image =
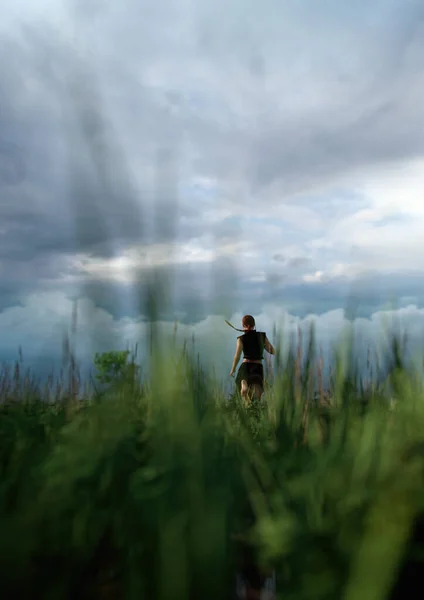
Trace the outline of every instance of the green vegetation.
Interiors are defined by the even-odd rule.
[[[221,599],[234,597],[234,576],[247,543],[253,547],[258,565],[277,570],[279,595],[286,600],[381,600],[389,598],[403,565],[413,560],[417,548],[407,544],[424,510],[424,395],[420,380],[403,365],[397,340],[390,349],[392,369],[383,383],[358,382],[355,370],[344,366],[352,363],[337,355],[330,390],[321,387],[322,365],[311,342],[303,370],[295,347],[284,360],[278,354],[275,369],[276,380],[263,405],[243,409],[236,395],[228,400],[185,349],[172,359],[157,355],[148,382],[140,380],[128,353],[109,353],[95,357],[98,379],[105,389],[77,392],[74,373],[69,385],[50,382],[46,389],[38,387],[18,362],[14,372],[4,372],[0,381],[1,408],[0,417],[0,570],[2,597],[23,599],[112,598],[176,600],[192,598]]]
[[[139,369],[135,362],[135,356],[130,357],[130,350],[124,351],[114,351],[104,352],[100,354],[96,352],[94,359],[94,365],[97,371],[96,378],[100,384],[112,385],[116,385],[124,382],[133,380],[137,377]]]

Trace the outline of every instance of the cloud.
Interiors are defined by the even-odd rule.
[[[265,2],[247,11],[243,4],[200,1],[190,7],[185,0],[162,0],[154,5],[127,0],[106,8],[95,2],[32,2],[19,0],[7,7],[0,29],[0,256],[0,309],[23,303],[30,293],[84,295],[116,319],[135,316],[154,272],[170,286],[173,305],[161,311],[164,319],[181,312],[191,324],[226,307],[232,311],[245,302],[247,312],[261,313],[266,302],[278,303],[299,316],[341,308],[352,290],[360,297],[364,312],[373,313],[392,295],[424,303],[421,260],[424,135],[418,125],[423,119],[423,9],[419,0],[349,4],[328,0],[322,7],[311,1]]]
[[[63,336],[64,332],[69,331],[74,304],[63,294],[46,293],[27,297],[23,306],[10,308],[0,313],[0,328],[5,334],[0,341],[0,359],[18,357],[18,347],[22,348],[25,365],[38,367],[40,375],[47,375],[51,368],[55,368],[56,374],[61,365]],[[109,312],[99,308],[89,298],[80,298],[77,305],[75,337],[71,337],[71,343],[75,349],[77,360],[84,375],[92,365],[92,360],[95,352],[138,347],[140,360],[144,370],[148,368],[150,336],[149,322],[146,316],[114,318]],[[168,347],[176,334],[177,347],[181,348],[185,339],[199,354],[203,365],[209,370],[213,369],[220,380],[226,382],[235,349],[235,333],[224,323],[224,313],[206,317],[195,324],[179,323],[175,334],[174,325],[168,321],[159,321],[157,325],[160,338],[167,341]],[[274,331],[282,334],[285,349],[292,333],[296,340],[299,327],[303,333],[303,339],[307,344],[311,323],[315,323],[317,348],[322,351],[327,366],[332,349],[345,341],[349,328],[349,323],[343,310],[338,308],[319,315],[310,313],[302,317],[296,316],[274,304],[268,303],[260,314],[255,315],[258,330],[265,331],[274,344],[278,343],[279,337],[275,337]],[[386,335],[391,327],[396,331],[408,334],[408,347],[420,357],[422,335],[424,331],[424,310],[411,305],[398,310],[377,311],[367,318],[359,317],[354,321],[355,349],[364,367],[368,347],[377,352],[382,367],[388,347]],[[236,327],[240,323],[243,312],[226,315]]]

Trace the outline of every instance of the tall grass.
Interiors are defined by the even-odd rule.
[[[235,572],[254,568],[277,571],[279,597],[286,599],[381,600],[394,597],[395,586],[404,597],[402,573],[413,560],[412,534],[421,515],[424,496],[424,397],[421,381],[402,362],[401,348],[395,338],[387,351],[391,367],[383,381],[358,378],[353,355],[337,353],[329,387],[323,385],[323,361],[312,336],[304,356],[297,342],[284,357],[278,351],[274,367],[272,386],[267,386],[265,403],[244,409],[237,394],[228,399],[186,348],[170,357],[157,352],[148,381],[129,380],[102,392],[79,388],[72,359],[67,383],[51,381],[41,388],[18,360],[15,370],[1,373],[0,458],[0,582],[4,598],[107,598],[210,599],[234,598]]]

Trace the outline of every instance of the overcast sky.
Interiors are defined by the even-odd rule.
[[[91,331],[104,349],[134,335],[134,322],[146,313],[145,292],[154,274],[164,283],[158,317],[171,323],[177,318],[200,334],[212,325],[219,333],[223,316],[238,320],[244,312],[259,316],[258,328],[271,327],[271,317],[287,313],[301,319],[316,314],[325,331],[333,330],[328,323],[341,323],[348,297],[356,295],[358,316],[369,319],[394,299],[408,312],[408,323],[416,334],[422,324],[424,233],[424,9],[423,0],[385,0],[345,2],[338,0],[264,0],[247,3],[243,0],[118,0],[114,1],[5,0],[0,27],[0,328],[0,353],[3,358],[14,356],[20,343],[29,355],[52,356],[60,346],[60,329],[69,322],[72,298],[80,297],[80,328]],[[223,346],[232,343],[232,333],[222,325]]]

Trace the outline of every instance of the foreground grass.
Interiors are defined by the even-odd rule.
[[[281,367],[265,405],[242,409],[236,396],[227,402],[196,364],[183,356],[178,365],[158,364],[148,386],[130,380],[99,394],[77,399],[71,388],[58,400],[47,404],[35,385],[25,386],[15,374],[14,385],[4,385],[0,419],[0,581],[3,598],[97,598],[220,599],[233,597],[235,573],[248,549],[257,565],[276,570],[282,599],[375,600],[405,596],[404,579],[413,562],[416,549],[410,542],[421,518],[424,495],[424,394],[417,379],[403,368],[397,345],[393,346],[393,366],[385,386],[358,386],[354,372],[338,368],[329,395],[312,387],[313,360],[301,372],[294,352]]]

